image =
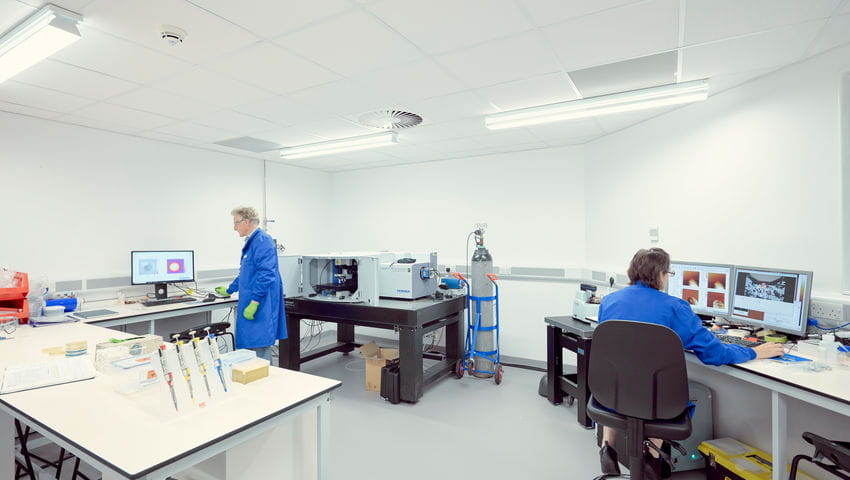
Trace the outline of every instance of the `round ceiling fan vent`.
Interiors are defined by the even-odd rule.
[[[380,110],[363,114],[359,117],[358,122],[365,126],[384,129],[392,129],[409,128],[421,124],[423,120],[421,116],[414,113],[396,110]]]

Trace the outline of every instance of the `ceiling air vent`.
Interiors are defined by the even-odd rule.
[[[359,123],[365,126],[384,129],[396,129],[413,127],[422,123],[422,117],[414,113],[395,110],[379,110],[361,115],[358,120]]]

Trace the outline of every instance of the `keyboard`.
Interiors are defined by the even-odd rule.
[[[766,343],[762,340],[757,340],[749,339],[753,337],[743,338],[730,335],[715,335],[722,343],[740,345],[746,347],[753,347]]]
[[[144,300],[140,302],[143,306],[148,306],[146,307],[165,305],[178,303],[193,302],[197,301],[197,299],[193,297],[187,296],[182,296],[178,297],[175,297],[163,299],[152,299]]]

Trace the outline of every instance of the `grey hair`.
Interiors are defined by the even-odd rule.
[[[236,216],[242,219],[248,219],[252,225],[259,225],[260,221],[259,216],[255,208],[246,206],[238,206],[231,211],[231,215]]]

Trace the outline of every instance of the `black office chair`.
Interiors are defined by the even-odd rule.
[[[658,438],[669,441],[687,439],[692,431],[688,406],[689,399],[688,380],[682,343],[677,334],[667,327],[642,322],[610,320],[600,323],[594,332],[588,370],[588,384],[591,396],[588,402],[588,416],[600,425],[611,427],[625,433],[625,445],[616,445],[618,451],[626,454],[630,475],[625,477],[635,480],[643,480],[644,448],[656,448],[646,438]],[[617,475],[600,475],[597,479],[612,477]]]
[[[830,472],[836,476],[845,480],[850,480],[850,442],[829,440],[819,436],[810,432],[803,432],[802,438],[815,447],[815,451],[813,456],[801,454],[794,457],[789,476],[789,480],[796,480],[799,464],[801,460],[806,460],[821,468]]]

